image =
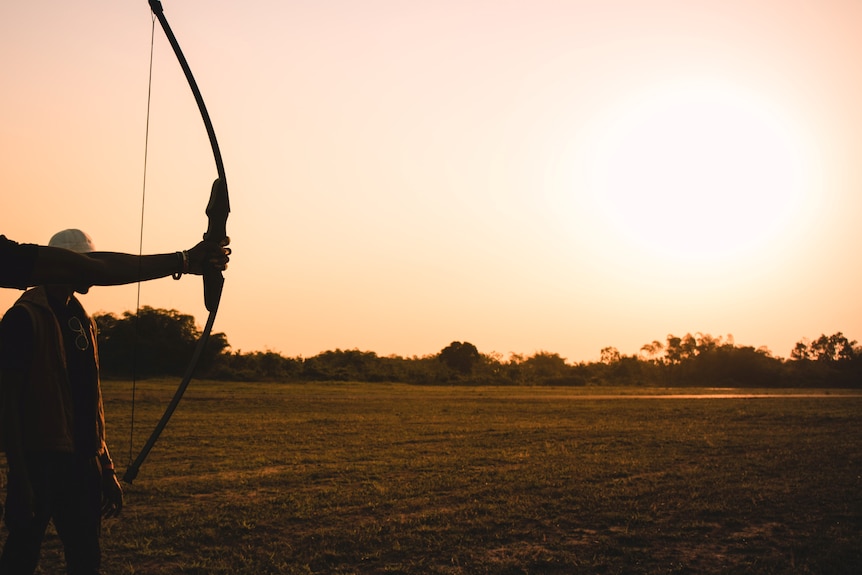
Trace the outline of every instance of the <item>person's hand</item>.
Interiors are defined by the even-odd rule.
[[[231,250],[228,246],[230,242],[229,236],[220,242],[209,241],[205,240],[199,243],[188,251],[189,263],[189,273],[197,275],[202,275],[205,270],[215,270],[222,271],[226,269],[231,254]]]
[[[110,518],[118,516],[122,510],[123,504],[123,493],[122,488],[113,470],[104,470],[102,477],[102,498],[101,513],[103,517]]]

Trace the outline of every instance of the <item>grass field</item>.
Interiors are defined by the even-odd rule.
[[[422,387],[376,384],[238,384],[194,382],[134,484],[126,487],[126,508],[121,518],[106,522],[103,535],[104,574],[492,574],[783,573],[858,574],[862,566],[862,396],[844,398],[838,390],[825,397],[641,399],[631,389]],[[104,382],[110,444],[122,472],[129,455],[130,383]],[[175,382],[138,382],[134,447],[142,445],[172,393]],[[61,548],[52,534],[43,551],[42,573],[61,573]],[[651,393],[673,394],[675,390],[647,390]],[[622,394],[614,399],[594,395]]]

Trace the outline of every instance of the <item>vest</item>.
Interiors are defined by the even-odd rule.
[[[30,315],[34,331],[33,346],[33,359],[30,367],[28,384],[22,392],[22,412],[21,417],[23,448],[27,451],[46,451],[75,452],[74,427],[74,413],[69,380],[66,367],[66,355],[61,328],[51,308],[43,288],[37,287],[25,292],[14,305],[24,308]],[[83,445],[78,446],[80,454],[89,457],[105,453],[105,419],[98,374],[97,328],[92,319],[85,315],[83,325],[87,330],[96,367],[95,421],[87,425],[91,428]]]

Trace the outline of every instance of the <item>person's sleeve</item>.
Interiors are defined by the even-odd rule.
[[[31,280],[38,256],[38,246],[31,244],[19,244],[0,235],[0,287],[24,289],[32,285]]]
[[[13,306],[5,315],[0,323],[0,369],[9,370],[26,371],[31,363],[33,348],[33,326],[28,312],[20,306]]]

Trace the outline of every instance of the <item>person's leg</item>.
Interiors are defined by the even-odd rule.
[[[39,525],[35,523],[23,528],[10,528],[0,559],[0,575],[29,575],[35,572],[40,557],[41,545],[47,523]]]
[[[0,575],[30,575],[35,572],[39,561],[42,542],[48,521],[35,520],[28,525],[12,527],[7,521],[8,533],[0,559]]]
[[[32,495],[22,490],[21,486],[8,481],[7,486],[6,506],[4,521],[9,531],[0,560],[0,575],[29,575],[35,572],[40,556],[41,546],[47,526],[51,517],[52,487],[50,458],[29,456],[26,462]]]
[[[100,569],[101,553],[99,540],[101,523],[101,477],[99,468],[95,458],[83,459],[70,456],[68,464],[62,496],[58,497],[53,514],[54,525],[63,544],[68,574],[73,575],[97,575]]]

